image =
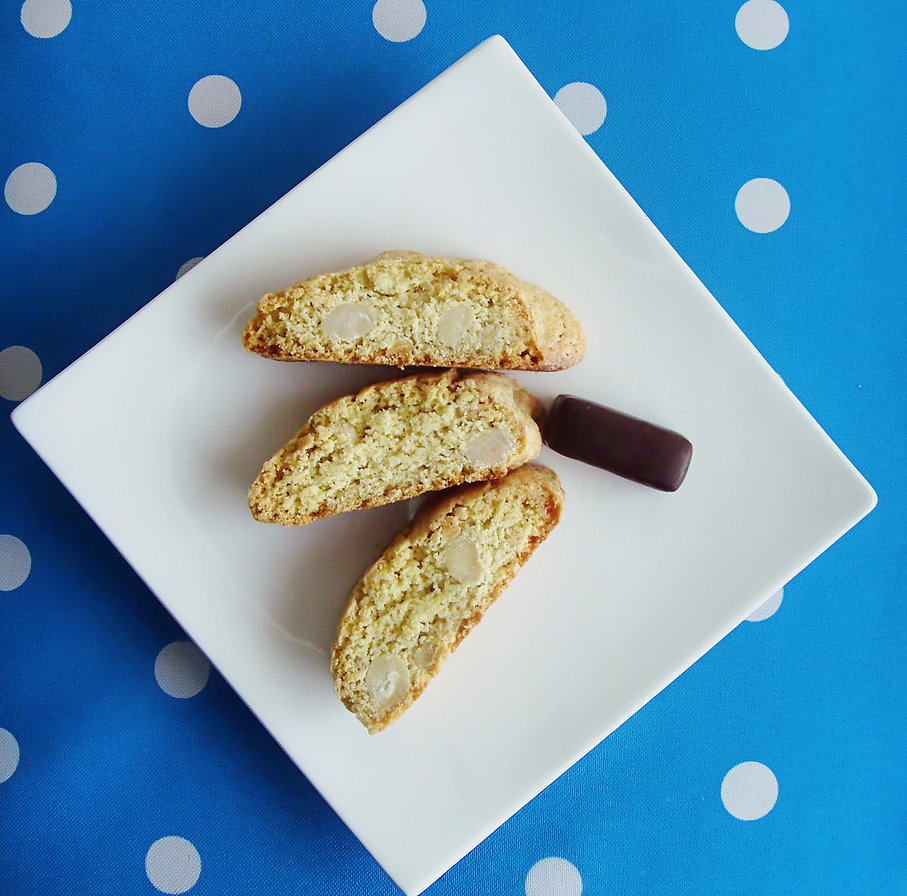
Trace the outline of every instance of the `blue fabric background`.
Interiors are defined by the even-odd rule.
[[[57,175],[58,194],[46,212],[22,217],[0,202],[0,348],[22,343],[38,353],[48,380],[166,286],[186,259],[208,253],[379,118],[488,35],[502,32],[551,95],[569,81],[591,81],[608,99],[607,119],[588,141],[880,495],[878,509],[787,587],[781,609],[771,619],[742,626],[432,887],[429,894],[523,894],[527,870],[544,856],[561,856],[578,867],[586,894],[896,894],[907,889],[904,725],[905,375],[905,8],[902,2],[826,3],[783,0],[791,31],[779,48],[762,53],[745,46],[733,28],[739,2],[460,2],[428,0],[425,30],[405,44],[384,40],[373,27],[370,2],[299,3],[222,0],[92,3],[73,0],[73,21],[59,36],[43,41],[24,32],[15,1],[0,9],[0,177],[29,160],[44,162]],[[166,834],[187,837],[199,851],[203,870],[192,894],[394,894],[394,886],[216,673],[197,697],[169,698],[154,681],[154,659],[163,646],[182,637],[177,626],[3,416],[0,420],[0,531],[21,537],[32,554],[32,573],[19,589],[0,593],[0,726],[14,733],[22,753],[18,769],[0,788],[0,890],[8,894],[154,893],[143,864],[149,845]],[[776,807],[760,821],[740,822],[723,809],[719,787],[728,768],[755,759],[772,768],[781,788]],[[755,234],[741,226],[733,209],[738,187],[755,176],[778,179],[792,198],[790,220],[773,234]],[[187,95],[198,78],[214,73],[231,76],[243,92],[241,113],[223,129],[202,128],[187,112]]]

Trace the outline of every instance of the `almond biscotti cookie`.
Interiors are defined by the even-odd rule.
[[[489,369],[556,370],[569,367],[581,360],[586,346],[582,327],[566,306],[546,292],[489,261],[430,257],[416,252],[387,252],[360,266],[341,272],[322,274],[283,291],[264,296],[259,302],[256,314],[243,331],[244,346],[260,355],[281,360],[312,360],[404,366],[467,367]]]
[[[460,486],[422,507],[410,526],[400,534],[355,586],[340,623],[332,653],[332,671],[338,696],[372,734],[383,729],[414,702],[443,664],[559,521],[564,494],[556,474],[542,466],[528,464],[493,482]]]
[[[249,503],[253,516],[262,521],[299,526],[336,513],[378,506],[457,484],[498,478],[538,456],[542,442],[536,420],[541,418],[541,404],[504,374],[462,372],[447,370],[376,383],[351,396],[338,399],[315,412],[299,433],[267,462],[250,488]]]

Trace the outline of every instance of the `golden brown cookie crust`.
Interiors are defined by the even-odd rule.
[[[579,321],[559,299],[488,260],[434,257],[411,251],[384,252],[361,266],[316,276],[283,291],[264,296],[243,332],[243,344],[251,351],[276,360],[310,360],[403,366],[469,367],[478,369],[557,370],[575,365],[585,353],[585,337]],[[328,315],[340,305],[365,308],[361,323],[368,331],[342,335],[325,331]],[[444,313],[455,313],[455,306],[463,306],[460,322],[445,327]]]
[[[410,525],[396,536],[380,559],[367,570],[353,590],[339,624],[332,655],[332,672],[338,697],[372,734],[381,730],[404,713],[420,695],[446,659],[475,626],[559,520],[563,505],[563,489],[554,471],[539,465],[525,465],[497,481],[460,486],[424,504]],[[453,538],[470,531],[481,540],[489,579],[476,584],[471,591],[452,583],[433,559]],[[406,692],[388,707],[373,706],[366,684],[370,665],[381,652],[392,654],[410,682]],[[429,664],[418,665],[417,652],[426,637],[434,647]]]
[[[507,376],[495,373],[446,370],[383,381],[330,403],[315,412],[295,436],[266,462],[249,490],[249,506],[255,519],[285,525],[302,525],[333,514],[374,507],[467,482],[499,478],[539,455],[541,438],[537,421],[541,416],[541,403]],[[482,465],[469,460],[471,440],[490,430],[501,431],[500,453]]]

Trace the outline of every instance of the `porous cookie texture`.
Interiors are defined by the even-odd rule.
[[[414,252],[386,252],[358,267],[314,277],[284,291],[266,295],[258,303],[257,313],[244,329],[244,346],[261,355],[280,360],[311,360],[404,366],[469,367],[483,369],[556,370],[569,367],[581,360],[586,346],[582,326],[565,305],[548,293],[489,261],[432,257]]]
[[[267,461],[251,487],[248,499],[253,516],[262,521],[298,526],[337,513],[378,506],[458,484],[499,478],[536,457],[542,445],[538,424],[542,411],[540,402],[504,375],[446,370],[375,383],[355,395],[336,400],[318,410],[292,440]]]
[[[526,465],[495,481],[458,487],[427,503],[355,586],[341,620],[332,653],[332,670],[337,696],[371,733],[376,733],[398,718],[420,695],[446,659],[470,631],[560,519],[564,493],[555,472],[538,465]]]

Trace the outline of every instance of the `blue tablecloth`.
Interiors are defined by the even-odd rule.
[[[170,283],[189,260],[204,256],[353,138],[485,37],[502,32],[648,214],[881,495],[876,511],[784,589],[783,597],[740,628],[434,885],[431,894],[580,894],[895,894],[907,888],[904,804],[904,267],[905,7],[901,3],[733,2],[453,2],[449,0],[310,3],[196,0],[111,4],[71,0],[17,0],[0,10],[0,173],[6,202],[0,203],[0,406],[8,411]],[[393,894],[394,886],[204,659],[36,456],[5,420],[0,420],[0,891],[7,894],[248,893]]]

